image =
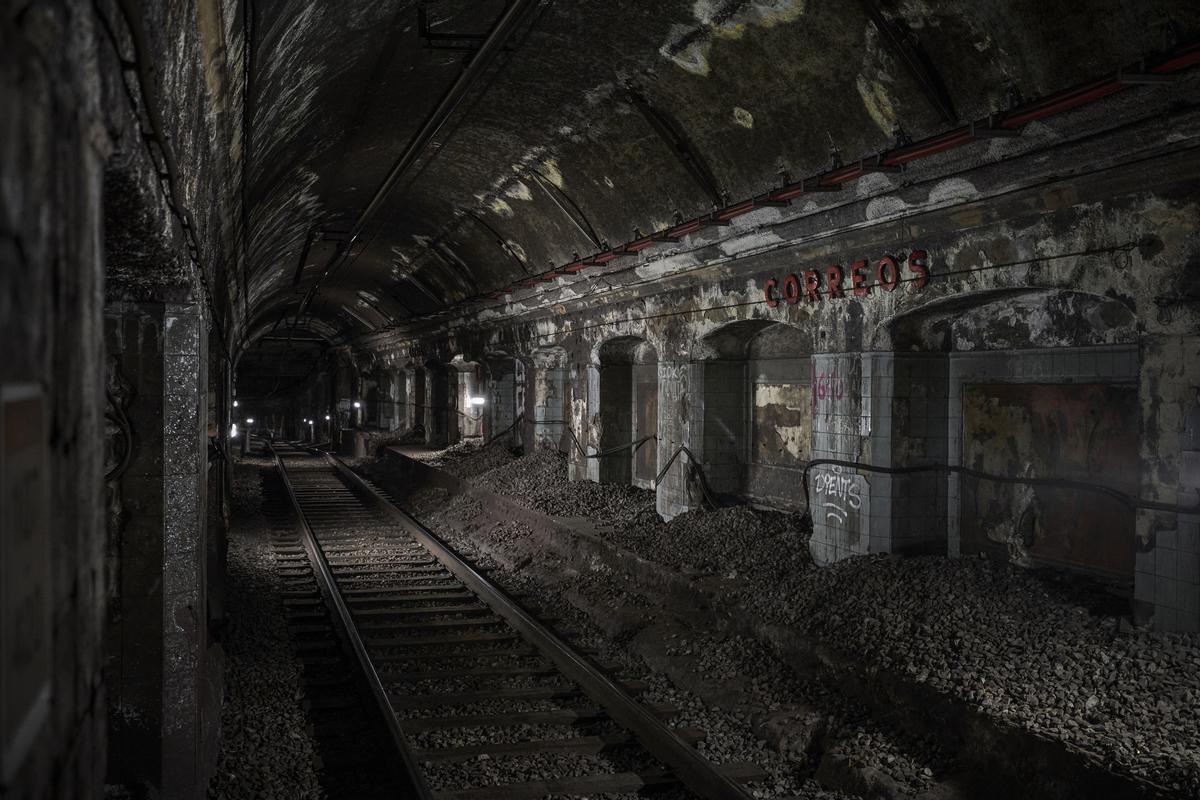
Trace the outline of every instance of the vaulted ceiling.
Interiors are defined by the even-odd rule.
[[[673,222],[709,211],[725,195],[737,200],[779,184],[781,168],[796,176],[828,166],[832,149],[854,159],[892,146],[897,130],[916,139],[1009,106],[1012,90],[1033,98],[1102,74],[1200,28],[1200,8],[1186,0],[1013,0],[1001,3],[965,3],[954,0],[540,0],[530,3],[504,48],[368,220],[346,255],[339,249],[396,161],[509,5],[503,0],[346,0],[250,0],[253,23],[250,62],[248,184],[252,331],[288,325],[303,311],[301,324],[330,338],[343,337],[427,314],[585,254]]]

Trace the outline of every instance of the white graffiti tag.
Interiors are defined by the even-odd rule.
[[[822,506],[826,511],[826,521],[844,526],[851,513],[859,511],[863,505],[860,490],[860,476],[855,474],[843,474],[842,467],[834,466],[830,472],[818,472],[814,478],[814,490]]]

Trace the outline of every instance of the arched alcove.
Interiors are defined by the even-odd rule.
[[[1138,316],[1123,302],[1112,297],[1059,289],[1017,288],[965,295],[931,304],[888,321],[886,329],[897,349],[892,424],[893,451],[911,462],[944,462],[1007,477],[1065,478],[1136,494],[1139,486],[1139,421]],[[898,477],[892,490],[893,517],[915,521],[926,531],[937,529],[927,510],[936,508],[944,518],[945,546],[964,555],[983,555],[1024,565],[1084,571],[1126,586],[1133,584],[1135,513],[1106,495],[1074,489],[1003,483],[970,475]],[[897,541],[916,535],[903,529],[910,522],[897,522]]]
[[[811,339],[800,329],[781,323],[756,320],[731,323],[706,336],[697,353],[703,364],[703,459],[709,484],[714,490],[774,507],[797,508],[804,504],[798,490],[802,470],[811,455]]]
[[[653,345],[642,338],[627,336],[608,340],[598,348],[599,374],[599,391],[600,447],[602,451],[622,446],[657,432],[658,384],[658,355]],[[602,482],[622,483],[652,488],[657,470],[657,449],[652,441],[639,447],[615,453],[600,460],[599,475]]]

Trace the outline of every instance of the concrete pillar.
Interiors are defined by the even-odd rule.
[[[814,406],[812,459],[861,460],[863,439],[869,436],[871,422],[870,381],[874,366],[868,367],[865,379],[862,360],[858,354],[814,354],[812,371]],[[872,490],[878,476],[856,473],[853,469],[822,465],[810,471],[810,498],[813,527],[810,549],[817,563],[826,564],[851,555],[868,553],[869,545]]]
[[[1142,402],[1143,418],[1141,428],[1141,495],[1149,500],[1195,507],[1200,500],[1200,388],[1200,337],[1167,337],[1143,341],[1139,358],[1141,387]],[[1134,602],[1135,618],[1140,622],[1151,622],[1156,630],[1187,632],[1200,631],[1200,515],[1141,509],[1136,516]]]
[[[122,400],[132,433],[132,460],[113,488],[118,513],[110,514],[109,532],[113,590],[107,637],[107,684],[110,709],[109,782],[146,787],[157,797],[202,798],[215,757],[219,718],[220,658],[208,643],[206,603],[206,351],[200,306],[184,303],[114,303],[105,312],[106,341],[110,355],[110,383],[129,387]]]
[[[702,458],[704,430],[704,409],[702,393],[705,365],[701,362],[671,362],[659,361],[658,365],[659,383],[658,393],[657,468],[660,472],[680,446],[685,445],[698,458]],[[693,465],[686,453],[680,453],[656,487],[656,511],[666,519],[700,506],[703,501],[702,491],[697,483],[689,479]]]
[[[571,382],[574,398],[570,406],[570,424],[582,446],[590,452],[599,451],[601,415],[600,389],[601,385],[601,368],[596,364],[574,365],[571,370]],[[572,440],[569,446],[569,476],[571,480],[585,480],[600,481],[600,459],[586,459]]]

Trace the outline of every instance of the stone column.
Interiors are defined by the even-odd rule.
[[[1141,497],[1155,501],[1196,507],[1200,493],[1200,337],[1165,337],[1144,339],[1141,347],[1140,368],[1143,419],[1141,427]],[[1135,546],[1135,618],[1140,622],[1151,622],[1156,630],[1188,632],[1200,631],[1200,515],[1143,509],[1137,512]]]
[[[870,381],[874,373],[872,363],[865,368],[859,354],[819,354],[813,356],[812,383],[813,398],[812,459],[862,460],[864,440],[870,437],[871,423]],[[837,466],[822,465],[810,470],[810,508],[813,525],[810,549],[817,563],[825,564],[853,555],[869,552],[872,489],[878,477]]]
[[[105,314],[106,341],[110,355],[110,384],[125,387],[122,405],[131,430],[131,460],[113,488],[109,535],[110,563],[114,570],[107,645],[110,716],[110,782],[151,787],[158,797],[202,798],[213,760],[219,721],[219,692],[209,674],[220,676],[219,657],[209,658],[205,607],[206,555],[206,347],[200,308],[192,303],[110,303]]]
[[[701,362],[669,362],[659,361],[657,465],[660,472],[680,446],[684,445],[698,458],[703,458],[704,415],[703,386],[705,365]],[[668,520],[679,514],[700,506],[704,500],[699,486],[689,479],[693,466],[688,455],[680,453],[656,487],[656,509],[663,518]]]

